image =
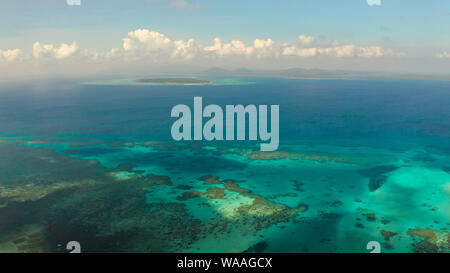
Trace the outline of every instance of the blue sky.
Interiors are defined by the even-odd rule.
[[[79,47],[91,50],[105,51],[115,47],[120,48],[128,32],[139,29],[146,29],[164,34],[172,40],[187,40],[194,37],[195,42],[205,46],[213,44],[213,39],[218,36],[224,41],[238,40],[250,45],[256,38],[265,39],[269,38],[280,43],[296,43],[299,34],[314,36],[316,41],[331,41],[338,40],[344,44],[354,44],[360,46],[378,46],[398,52],[403,52],[411,58],[432,58],[443,52],[450,52],[450,0],[381,0],[381,6],[369,6],[365,0],[284,0],[275,1],[257,0],[130,0],[126,1],[112,0],[81,0],[81,6],[68,6],[65,0],[1,0],[0,5],[0,50],[20,49],[25,52],[30,51],[34,43],[38,41],[43,44],[59,44],[76,42]]]
[[[110,35],[120,37],[129,30],[143,27],[153,29],[182,38],[197,37],[201,39],[211,39],[215,34],[224,38],[245,40],[247,37],[266,36],[284,40],[293,39],[300,33],[306,33],[325,36],[334,39],[369,41],[377,41],[387,34],[398,43],[418,43],[432,46],[449,44],[450,36],[443,33],[450,33],[450,1],[442,0],[383,0],[381,6],[368,6],[365,0],[291,0],[287,1],[243,0],[196,0],[187,1],[194,8],[190,10],[175,7],[169,0],[81,0],[81,6],[68,6],[65,0],[3,0],[0,5],[0,25],[1,41],[10,40],[19,44],[24,33],[27,37],[58,41],[55,33],[67,31],[79,32],[84,31],[88,32],[86,36],[79,34],[77,38],[91,40],[95,31],[104,31]],[[100,46],[104,41],[96,41]],[[50,28],[56,32],[49,33]]]

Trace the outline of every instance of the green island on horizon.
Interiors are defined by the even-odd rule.
[[[196,85],[211,84],[212,82],[210,81],[193,78],[145,78],[143,79],[136,79],[135,82],[140,83],[144,83],[165,84],[171,84],[190,85]]]

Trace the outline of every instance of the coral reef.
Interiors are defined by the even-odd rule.
[[[255,160],[265,160],[288,159],[303,159],[322,162],[332,161],[333,162],[346,162],[344,159],[340,158],[324,156],[316,155],[300,154],[288,152],[270,152],[254,151],[252,152],[242,154],[244,155],[250,159]]]
[[[435,231],[431,229],[426,229],[419,228],[415,229],[409,229],[407,233],[408,235],[413,236],[421,237],[427,240],[434,241],[438,240],[437,239],[437,235]]]
[[[437,231],[432,229],[426,228],[416,228],[407,230],[407,234],[413,238],[413,239],[418,238],[423,239],[419,242],[412,243],[413,251],[417,253],[438,253],[436,252],[448,253],[450,250],[450,232],[442,231]]]
[[[45,184],[41,185],[39,183],[31,182],[25,185],[20,187],[14,186],[4,186],[0,185],[0,208],[6,207],[10,202],[19,202],[36,201],[45,197],[55,192],[59,191],[85,187],[91,185],[99,184],[94,180],[87,179],[83,180],[74,182],[60,182],[50,185]],[[28,181],[37,181],[32,177],[23,177]]]
[[[156,174],[142,175],[138,172],[133,171],[134,165],[124,163],[111,170],[104,168],[95,161],[87,161],[69,157],[47,149],[26,147],[20,145],[0,144],[0,162],[7,168],[0,175],[1,182],[0,189],[0,217],[2,234],[11,234],[33,223],[39,223],[41,228],[39,240],[22,236],[15,236],[13,241],[7,241],[8,245],[15,245],[20,247],[10,248],[10,252],[65,252],[65,248],[57,248],[58,244],[74,240],[83,241],[83,252],[176,252],[188,249],[197,241],[210,235],[221,236],[234,232],[245,234],[256,234],[261,230],[272,225],[293,220],[299,212],[307,210],[307,206],[302,204],[294,208],[272,202],[239,186],[234,180],[221,180],[216,176],[209,175],[198,178],[207,186],[217,185],[202,191],[186,191],[175,199],[181,201],[200,197],[209,200],[222,200],[227,202],[228,194],[234,194],[246,201],[232,209],[232,213],[226,215],[219,209],[213,209],[214,216],[208,222],[202,222],[189,214],[185,204],[176,202],[158,203],[149,203],[147,195],[161,187],[171,187],[175,189],[192,189],[191,185],[174,185],[170,177]]]
[[[182,201],[186,201],[186,200],[202,196],[204,196],[211,199],[225,199],[225,192],[223,188],[209,188],[204,192],[194,191],[184,192],[180,195],[176,197],[177,200]]]
[[[389,241],[391,237],[396,236],[398,233],[390,231],[385,230],[381,230],[380,232],[382,236],[385,239],[383,240]]]
[[[39,225],[27,225],[11,232],[6,233],[0,236],[0,252],[10,252],[33,253],[42,253],[49,252],[51,249],[46,237],[47,235],[44,228]]]
[[[208,185],[213,184],[221,184],[223,183],[218,180],[219,177],[213,176],[212,176],[208,175],[210,176],[204,176],[197,179],[203,181]]]
[[[376,221],[376,214],[374,213],[363,213],[365,214],[361,214],[366,217],[367,221]]]
[[[274,224],[283,222],[287,222],[294,219],[299,212],[303,212],[307,210],[308,206],[304,204],[299,204],[295,209],[281,204],[277,204],[257,194],[253,194],[250,190],[242,188],[232,180],[228,179],[221,181],[218,176],[206,175],[197,179],[208,185],[221,183],[225,188],[210,188],[205,192],[192,191],[190,192],[185,192],[176,198],[181,201],[202,196],[211,199],[226,199],[226,191],[237,193],[242,197],[252,200],[249,204],[242,204],[237,207],[229,214],[227,214],[227,220],[235,222],[235,225],[246,225],[250,233],[255,233]],[[216,223],[215,226],[221,226]]]

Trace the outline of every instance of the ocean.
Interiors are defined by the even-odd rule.
[[[117,81],[82,82],[67,80],[44,82],[0,83],[0,252],[67,252],[66,243],[77,240],[85,252],[368,252],[367,242],[378,241],[382,252],[449,252],[450,204],[450,81],[383,79],[354,79],[210,78],[217,84],[195,85],[140,85]],[[172,141],[170,129],[175,119],[170,117],[171,108],[178,104],[193,105],[194,96],[202,96],[204,104],[231,105],[280,105],[280,146],[276,152],[259,152],[259,141]]]

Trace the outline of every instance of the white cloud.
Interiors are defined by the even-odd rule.
[[[271,47],[274,45],[274,41],[270,38],[266,40],[259,39],[255,39],[254,44],[254,48],[259,49]]]
[[[215,39],[214,37],[214,45],[210,46],[204,48],[205,51],[217,51],[221,50],[222,46],[222,43],[220,38],[216,37]]]
[[[315,38],[312,36],[307,36],[302,34],[298,36],[298,39],[302,45],[307,46],[312,44],[313,42],[314,44]]]
[[[335,40],[326,41],[317,39],[313,36],[299,35],[294,43],[276,42],[271,38],[257,38],[247,43],[236,39],[229,41],[224,41],[217,36],[212,44],[201,44],[192,38],[187,40],[171,39],[162,33],[145,29],[137,29],[131,31],[114,47],[99,51],[86,48],[80,48],[76,42],[68,43],[63,43],[59,45],[50,44],[33,43],[32,52],[23,52],[19,49],[0,50],[0,62],[4,68],[6,63],[19,59],[21,65],[33,64],[29,69],[38,69],[40,64],[45,64],[49,61],[56,73],[72,67],[83,68],[83,73],[90,70],[107,71],[135,71],[139,72],[149,67],[179,67],[189,65],[201,67],[215,66],[232,67],[252,66],[257,67],[291,67],[300,63],[308,65],[336,63],[343,67],[350,62],[344,59],[358,58],[368,60],[378,58],[403,56],[404,54],[376,45],[363,46],[351,43],[342,44]],[[450,53],[443,52],[436,55],[437,58],[450,58]],[[51,60],[58,60],[58,62],[51,62]]]
[[[22,55],[24,53],[19,49],[11,49],[7,50],[0,50],[0,61],[4,60],[8,62],[12,62],[14,61]]]
[[[49,54],[53,49],[53,45],[51,44],[49,44],[41,46],[42,45],[38,42],[35,42],[33,45],[33,57],[37,59],[42,57],[45,55],[49,55]]]
[[[242,41],[237,40],[233,40],[229,43],[224,43],[223,44],[220,38],[215,38],[214,41],[214,45],[210,46],[204,48],[205,51],[215,53],[220,56],[233,55],[245,55],[249,56],[250,55],[254,52],[254,48],[251,46],[247,47]]]
[[[147,30],[149,29],[137,29],[139,30],[132,31],[128,33],[128,36],[136,39],[142,43],[146,44],[150,49],[158,49],[163,48],[168,45],[170,44],[171,40],[165,36],[165,35],[158,32]]]
[[[404,53],[397,53],[390,50],[386,50],[379,46],[370,46],[364,47],[351,44],[346,44],[342,45],[336,40],[330,42],[322,41],[319,45],[313,46],[316,40],[314,36],[302,35],[297,36],[301,46],[284,45],[283,49],[281,54],[285,56],[313,57],[318,56],[324,56],[342,58],[352,57],[369,58],[388,56],[404,56]]]
[[[72,55],[78,51],[78,46],[76,43],[72,43],[71,45],[63,43],[58,48],[54,48],[54,52],[55,58],[59,59],[63,59],[68,57]]]
[[[79,50],[78,45],[75,41],[70,45],[65,43],[61,43],[59,47],[55,47],[53,44],[49,44],[41,45],[40,42],[35,42],[33,45],[33,54],[34,58],[38,59],[44,57],[52,57],[58,59],[64,59],[74,54]]]
[[[112,48],[110,51],[105,54],[105,57],[108,58],[112,58],[118,55],[120,50],[117,48]]]
[[[349,44],[342,45],[334,41],[314,45],[316,40],[314,36],[302,35],[297,36],[299,44],[293,45],[286,43],[277,43],[271,38],[262,39],[256,38],[251,45],[246,45],[243,41],[235,40],[225,43],[218,37],[214,38],[214,44],[207,46],[203,46],[196,43],[194,39],[172,41],[165,34],[147,29],[138,29],[129,32],[127,37],[123,38],[122,49],[114,48],[107,52],[91,52],[85,48],[82,55],[96,61],[117,58],[127,61],[134,61],[145,59],[160,63],[171,60],[191,60],[195,58],[199,60],[207,60],[216,57],[230,57],[230,61],[235,60],[231,56],[243,56],[247,58],[260,59],[268,58],[272,59],[282,56],[305,57],[313,57],[322,56],[340,58],[357,57],[366,59],[387,56],[403,56],[404,54],[377,46],[369,46],[365,47]],[[35,59],[46,58],[64,59],[75,54],[79,49],[76,41],[71,44],[63,43],[57,48],[52,44],[41,44],[37,41],[33,46],[33,55]],[[11,55],[10,59],[15,58]]]
[[[443,52],[436,54],[436,58],[441,59],[450,59],[450,53],[446,52],[448,51],[443,51]]]
[[[175,48],[173,54],[172,52],[172,57],[176,58],[180,58],[186,60],[191,60],[197,54],[199,49],[194,40],[195,39],[190,39],[186,42],[181,40],[178,40],[174,42]]]
[[[131,39],[127,37],[123,39],[123,49],[126,51],[131,51],[136,49],[137,47],[134,40]]]

